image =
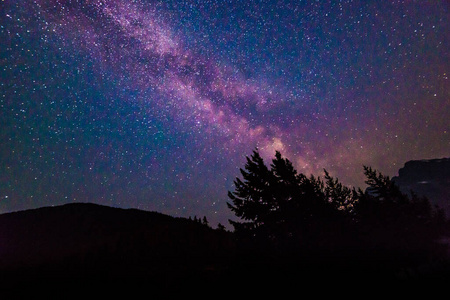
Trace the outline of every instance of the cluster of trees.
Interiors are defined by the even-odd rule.
[[[364,167],[364,173],[368,187],[365,191],[345,186],[325,170],[324,179],[313,176],[308,177],[296,171],[290,161],[277,152],[268,168],[256,149],[251,156],[247,158],[245,169],[241,169],[242,178],[235,178],[235,191],[227,193],[232,202],[227,205],[241,221],[231,221],[241,247],[256,254],[293,258],[329,257],[333,259],[342,258],[349,260],[372,261],[377,264],[382,260],[391,265],[412,264],[438,255],[442,248],[438,241],[446,223],[445,216],[442,210],[433,207],[427,198],[402,193],[390,178],[369,167]]]
[[[197,216],[194,216],[193,220],[190,216],[188,219],[195,222],[203,225],[207,227],[212,228],[209,225],[209,221],[207,219],[205,215],[203,218],[197,218]],[[226,227],[223,224],[219,223],[218,224],[216,229],[222,231],[226,231]]]
[[[197,218],[197,216],[194,216],[194,218],[189,217],[189,220],[193,220],[194,222],[202,224],[206,226],[209,226],[209,223],[205,215],[203,218]]]

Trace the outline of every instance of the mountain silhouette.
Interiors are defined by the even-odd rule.
[[[166,288],[174,291],[199,284],[193,280],[212,281],[221,274],[234,250],[234,243],[230,233],[223,230],[216,230],[193,220],[172,217],[164,214],[133,209],[121,209],[89,203],[76,203],[9,213],[0,215],[0,285],[4,288],[16,289],[22,286],[44,287],[50,282],[55,285],[72,287],[84,284],[93,284],[97,287],[116,282],[122,285],[143,285],[146,289],[161,290]]]
[[[440,158],[442,159],[418,160],[408,161],[399,171],[399,175],[392,178],[393,181],[400,187],[403,192],[409,193],[411,190],[419,196],[426,196],[432,204],[437,205],[445,211],[447,217],[450,217],[450,158]]]

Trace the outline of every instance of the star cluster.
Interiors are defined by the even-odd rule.
[[[206,216],[214,222],[225,224],[230,215],[226,205],[226,195],[245,160],[256,146],[267,160],[278,150],[292,161],[301,173],[321,175],[323,167],[347,185],[362,186],[362,165],[368,165],[393,176],[406,160],[450,156],[449,43],[450,39],[448,3],[444,1],[137,1],[113,0],[7,1],[0,3],[0,79],[1,138],[0,157],[0,208],[1,212],[78,201],[85,201],[123,207],[134,207],[182,216]]]

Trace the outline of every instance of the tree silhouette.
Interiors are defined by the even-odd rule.
[[[219,223],[217,225],[217,230],[222,231],[226,231],[226,228],[223,224]]]
[[[408,264],[426,257],[435,256],[440,252],[444,251],[443,246],[437,242],[442,233],[446,221],[443,211],[438,208],[433,209],[427,197],[418,197],[413,191],[411,197],[401,192],[399,187],[387,176],[385,176],[369,167],[365,166],[364,171],[368,187],[364,193],[360,188],[358,195],[358,200],[355,204],[355,220],[360,231],[360,236],[369,255],[373,255],[373,251],[383,255],[400,264]]]
[[[240,242],[249,251],[257,251],[291,258],[295,255],[318,255],[330,257],[341,255],[348,258],[373,260],[375,265],[381,260],[396,266],[403,266],[427,259],[443,249],[437,243],[446,221],[442,210],[432,208],[428,199],[417,197],[413,192],[411,197],[401,192],[398,186],[388,177],[364,165],[364,173],[368,187],[365,191],[347,187],[334,178],[325,170],[324,181],[319,177],[299,175],[290,161],[277,152],[269,168],[265,164],[258,151],[254,149],[244,168],[239,170],[243,179],[235,178],[235,191],[227,193],[232,202],[226,204],[242,221],[230,221]]]
[[[247,162],[245,166],[245,170],[240,169],[244,181],[237,177],[234,182],[236,190],[227,194],[234,204],[227,203],[228,207],[239,217],[247,222],[238,222],[230,221],[237,231],[242,230],[254,230],[263,225],[270,214],[276,207],[271,190],[274,180],[273,175],[269,170],[265,164],[259,153],[255,150],[251,156],[246,158]]]
[[[325,171],[326,182],[313,176],[307,177],[302,174],[298,174],[290,161],[277,152],[269,169],[265,164],[258,151],[254,150],[252,155],[248,158],[244,169],[240,169],[243,179],[238,178],[234,181],[236,190],[227,194],[232,201],[228,206],[243,222],[229,220],[238,235],[245,236],[243,239],[247,240],[251,239],[263,244],[267,249],[273,248],[293,252],[304,251],[308,248],[311,252],[336,246],[336,242],[342,243],[342,233],[353,206],[355,192],[344,186]]]

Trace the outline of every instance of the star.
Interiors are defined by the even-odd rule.
[[[1,60],[0,103],[1,115],[0,182],[1,212],[79,201],[152,210],[179,216],[207,216],[211,223],[227,224],[231,214],[226,205],[227,191],[233,189],[233,180],[254,148],[258,148],[268,165],[277,150],[292,161],[299,171],[321,176],[324,168],[346,185],[363,186],[362,165],[368,165],[388,175],[395,175],[400,165],[408,160],[449,156],[448,118],[450,107],[448,100],[448,4],[431,1],[368,1],[362,2],[346,1],[295,2],[289,1],[111,1],[89,0],[60,1],[36,0],[32,1],[4,1],[0,17]]]

